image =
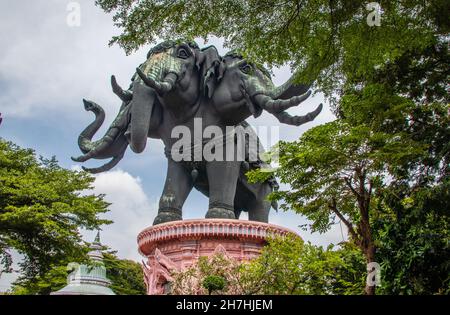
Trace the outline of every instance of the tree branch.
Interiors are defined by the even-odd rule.
[[[332,201],[330,205],[329,203],[329,209],[333,211],[336,215],[346,226],[349,232],[356,242],[359,242],[359,238],[358,235],[354,229],[352,224],[343,216],[337,208],[336,202],[335,198],[332,198]]]
[[[354,188],[351,183],[350,179],[347,177],[344,178],[346,184],[357,198],[360,198],[361,196]]]

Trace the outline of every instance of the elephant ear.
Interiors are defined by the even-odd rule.
[[[220,81],[222,79],[225,68],[223,64],[222,59],[217,50],[214,46],[209,46],[198,51],[196,58],[196,63],[197,67],[200,71],[200,73],[202,80],[203,93],[209,98],[211,98],[214,92],[216,86]]]

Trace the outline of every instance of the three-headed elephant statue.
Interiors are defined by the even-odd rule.
[[[238,218],[242,211],[247,211],[250,220],[267,222],[271,206],[276,208],[276,204],[268,201],[266,196],[279,186],[273,177],[262,183],[249,183],[245,175],[248,170],[268,166],[261,158],[263,149],[258,137],[245,119],[252,115],[256,117],[264,110],[274,115],[280,122],[293,125],[300,125],[312,120],[320,113],[322,106],[304,116],[291,116],[285,110],[302,102],[309,96],[308,86],[294,84],[290,81],[279,87],[274,86],[266,70],[246,61],[238,54],[231,53],[221,57],[214,46],[200,49],[196,43],[187,41],[166,41],[149,50],[146,61],[137,68],[128,90],[123,90],[112,76],[111,80],[113,91],[123,101],[118,114],[102,139],[91,141],[103,122],[105,114],[101,106],[93,102],[84,100],[85,109],[94,113],[97,117],[79,136],[78,143],[83,155],[72,159],[82,162],[92,159],[112,159],[100,168],[83,168],[93,174],[111,169],[122,159],[128,146],[136,153],[143,152],[149,137],[163,140],[168,163],[166,180],[159,204],[158,214],[153,225],[182,219],[182,207],[192,189],[196,188],[210,199],[206,218]]]

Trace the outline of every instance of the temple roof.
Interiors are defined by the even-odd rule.
[[[102,246],[100,242],[100,232],[98,232],[93,243],[89,246],[91,250],[88,254],[93,263],[92,265],[84,265],[86,264],[79,265],[74,263],[68,265],[75,268],[68,276],[68,285],[57,291],[50,294],[53,295],[116,295],[109,287],[111,283],[109,279],[106,276],[106,269],[103,263]]]

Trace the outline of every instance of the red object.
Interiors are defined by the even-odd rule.
[[[146,257],[147,261],[143,262],[144,276],[148,295],[164,294],[165,285],[172,280],[170,274],[172,270],[184,270],[197,261],[200,256],[210,256],[218,252],[222,252],[239,261],[249,260],[258,256],[262,248],[266,243],[266,238],[272,234],[278,235],[297,234],[290,230],[276,225],[252,221],[225,219],[195,219],[169,222],[147,228],[140,233],[137,238],[140,253]]]

